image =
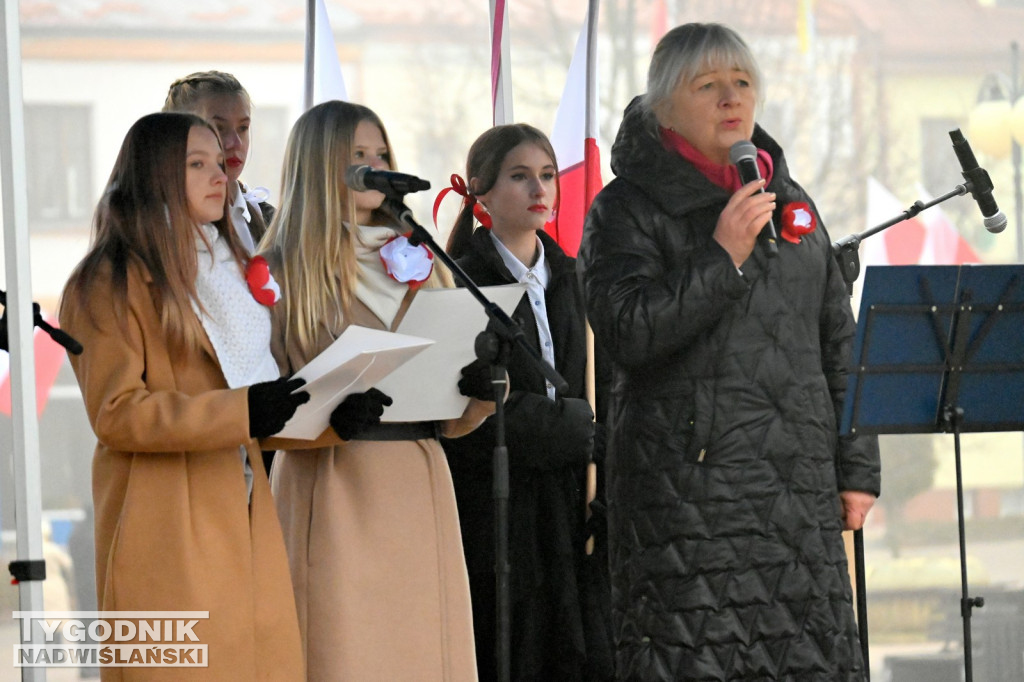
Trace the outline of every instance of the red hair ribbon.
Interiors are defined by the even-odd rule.
[[[465,180],[458,173],[453,173],[450,177],[451,186],[441,190],[435,200],[433,208],[433,220],[436,229],[437,227],[437,216],[440,204],[444,198],[449,192],[454,191],[463,197],[463,206],[470,205],[472,208],[474,217],[485,227],[489,229],[492,227],[491,217],[482,206],[478,203],[476,197],[468,189]]]

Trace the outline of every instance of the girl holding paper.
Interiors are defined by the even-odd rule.
[[[276,434],[309,394],[295,392],[302,381],[281,379],[270,352],[271,315],[247,285],[243,272],[248,259],[224,215],[226,203],[224,159],[215,129],[194,114],[162,113],[142,117],[128,132],[95,215],[92,248],[70,277],[61,300],[60,325],[82,343],[84,352],[70,358],[98,441],[92,465],[98,603],[100,611],[202,611],[210,614],[195,625],[194,633],[208,649],[208,667],[192,668],[188,676],[205,679],[302,680],[302,653],[285,549],[256,439]],[[145,668],[145,673],[117,667],[103,669],[103,679],[181,679],[178,668]]]
[[[513,347],[508,365],[511,389],[505,408],[510,472],[511,642],[511,676],[513,680],[599,680],[611,678],[611,658],[608,581],[603,533],[597,533],[597,553],[586,555],[584,480],[589,461],[603,457],[603,439],[595,436],[594,414],[585,396],[586,336],[582,300],[575,272],[575,262],[543,231],[558,205],[559,190],[554,149],[543,133],[527,124],[495,126],[480,136],[468,151],[467,183],[453,175],[453,188],[466,197],[448,243],[448,251],[477,285],[525,283],[528,291],[513,314],[538,354],[554,366],[569,385],[568,393],[558,394],[518,347]],[[495,442],[494,420],[464,438],[445,442],[456,490],[470,579],[480,680],[497,679],[495,652],[494,524],[491,456]],[[474,214],[484,226],[473,230]]]
[[[375,390],[349,397],[365,408],[331,422],[344,441],[330,447],[280,452],[271,477],[290,559],[296,599],[310,679],[469,680],[476,676],[468,584],[450,472],[437,438],[440,433],[453,436],[471,430],[494,411],[487,369],[465,368],[460,390],[484,399],[471,399],[462,418],[443,423],[377,424],[388,397]],[[397,221],[383,208],[384,195],[375,191],[354,192],[345,184],[344,173],[349,165],[368,165],[376,169],[392,169],[395,163],[383,123],[369,108],[347,102],[329,101],[311,108],[298,119],[287,142],[281,205],[261,245],[284,297],[274,311],[273,351],[283,373],[298,371],[332,343],[350,325],[394,331],[420,286],[449,286],[449,276],[435,268],[424,247],[412,247],[394,231]]]

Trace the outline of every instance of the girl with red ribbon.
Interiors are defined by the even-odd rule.
[[[453,190],[465,197],[448,244],[448,251],[477,285],[526,284],[526,293],[513,314],[538,354],[554,366],[569,385],[568,393],[557,393],[518,347],[513,347],[508,364],[511,391],[505,405],[506,437],[510,464],[511,662],[512,680],[610,680],[610,599],[602,533],[596,553],[586,556],[584,485],[588,463],[602,458],[602,427],[595,427],[593,411],[585,396],[586,336],[582,302],[573,259],[544,231],[560,198],[555,153],[547,137],[533,126],[518,124],[492,127],[473,143],[467,158],[468,188],[459,176],[453,176]],[[495,421],[489,418],[481,428],[459,440],[445,440],[458,501],[471,589],[480,681],[496,679],[495,641],[494,522],[490,456],[495,442]],[[473,230],[474,217],[482,226]]]

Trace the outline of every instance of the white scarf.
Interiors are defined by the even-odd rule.
[[[398,235],[393,228],[384,226],[357,226],[356,255],[359,266],[356,287],[356,297],[390,329],[397,313],[409,290],[409,286],[393,279],[388,275],[380,258],[380,248],[390,239]]]
[[[230,389],[276,379],[281,375],[270,351],[271,318],[269,309],[255,300],[226,242],[211,223],[200,227],[214,249],[212,259],[204,242],[197,237],[197,275],[195,284],[199,301],[193,301],[193,306],[213,347],[226,381]],[[206,311],[200,310],[199,302]]]

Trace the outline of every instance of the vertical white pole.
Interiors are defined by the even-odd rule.
[[[41,488],[33,338],[33,323],[25,167],[24,128],[22,95],[19,5],[18,0],[5,0],[0,29],[3,88],[0,98],[0,182],[2,189],[4,243],[8,290],[7,304],[11,375],[15,506],[17,537],[17,556],[19,560],[42,559],[41,514]],[[19,584],[20,610],[37,611],[43,609],[42,582],[26,581]],[[22,680],[46,680],[46,668],[22,668]],[[33,628],[33,640],[40,635],[38,628]]]

